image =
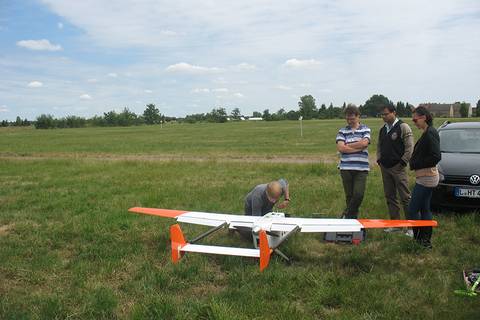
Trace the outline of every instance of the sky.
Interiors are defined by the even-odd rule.
[[[310,94],[314,96],[318,105],[332,103],[337,106],[347,103],[363,104],[372,94],[383,94],[393,101],[407,101],[411,103],[464,101],[475,104],[480,98],[480,0],[363,0],[295,0],[192,1],[132,0],[0,0],[0,119],[14,120],[18,116],[32,120],[43,113],[59,117],[73,115],[89,117],[113,110],[120,111],[126,107],[138,114],[142,113],[147,103],[154,103],[164,115],[181,117],[188,114],[208,112],[214,108],[223,107],[229,112],[238,107],[245,116],[255,111],[286,109],[298,109],[299,96]]]

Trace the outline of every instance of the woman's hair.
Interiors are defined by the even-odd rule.
[[[414,109],[414,113],[415,113],[420,116],[425,116],[426,118],[426,123],[430,126],[434,125],[433,124],[433,117],[429,110],[422,106],[420,106]]]

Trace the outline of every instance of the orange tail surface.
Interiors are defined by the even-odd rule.
[[[181,258],[183,254],[180,250],[186,243],[186,242],[180,227],[179,224],[175,224],[170,227],[171,249],[171,255],[173,263],[177,263]]]
[[[260,271],[262,271],[268,266],[270,258],[272,251],[269,246],[268,241],[268,239],[265,231],[261,230],[259,234],[259,239],[260,259]]]

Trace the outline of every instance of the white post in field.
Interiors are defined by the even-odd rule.
[[[300,125],[301,133],[301,137],[303,137],[303,116],[301,116],[299,117]]]

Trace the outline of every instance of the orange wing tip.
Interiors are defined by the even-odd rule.
[[[157,216],[171,218],[175,218],[189,211],[176,210],[164,209],[148,208],[138,207],[134,207],[127,210],[130,212],[142,214],[152,215]]]
[[[259,238],[260,258],[260,271],[263,271],[266,267],[267,269],[270,259],[271,254],[272,252],[272,248],[271,250],[268,243],[268,239],[265,231],[261,230],[259,234]]]
[[[186,242],[182,231],[178,223],[170,227],[171,249],[171,256],[173,263],[177,263],[181,258],[183,254],[180,250],[182,247],[186,245]]]
[[[433,220],[392,220],[370,219],[357,219],[362,224],[364,228],[379,228],[402,227],[437,227],[438,225],[437,221]]]

